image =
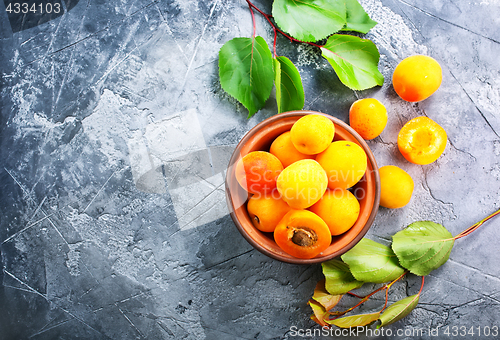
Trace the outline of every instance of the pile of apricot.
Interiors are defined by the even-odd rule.
[[[445,149],[447,141],[447,135],[444,129],[433,120],[425,116],[420,116],[406,122],[399,132],[397,140],[398,149],[404,158],[411,163],[422,165],[430,164],[438,159]],[[428,98],[440,87],[442,80],[442,71],[438,62],[429,56],[415,55],[403,59],[394,70],[392,77],[393,88],[400,98],[408,102],[417,102]],[[387,111],[384,105],[374,98],[366,98],[355,101],[352,105],[349,112],[349,119],[351,127],[367,140],[373,139],[381,134],[387,124],[388,118]],[[380,206],[393,209],[404,207],[410,201],[414,187],[414,183],[410,175],[402,169],[393,165],[387,165],[379,169],[381,184],[381,195]]]
[[[283,251],[297,258],[313,258],[328,248],[332,241],[332,236],[340,235],[350,229],[358,219],[360,208],[358,200],[348,189],[360,181],[367,169],[367,156],[362,148],[356,143],[344,140],[334,141],[335,126],[329,118],[318,114],[309,114],[298,119],[289,130],[280,135],[272,142],[269,151],[252,151],[236,162],[235,175],[238,182],[250,195],[247,204],[247,210],[254,226],[261,231],[273,234],[274,241]]]

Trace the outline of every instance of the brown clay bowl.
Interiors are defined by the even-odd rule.
[[[237,228],[246,240],[256,249],[274,259],[289,263],[300,264],[310,264],[323,262],[344,254],[361,240],[372,224],[378,211],[380,196],[380,180],[378,168],[373,154],[363,138],[344,122],[332,116],[313,111],[300,110],[302,111],[291,111],[273,116],[263,121],[250,130],[242,139],[235,149],[230,160],[225,182],[226,198],[230,214]],[[359,144],[364,150],[368,158],[367,170],[363,178],[351,189],[360,202],[360,213],[357,221],[348,231],[341,235],[333,237],[331,245],[323,252],[314,258],[310,259],[298,259],[281,250],[274,240],[272,233],[261,232],[253,226],[246,208],[246,202],[248,198],[248,194],[237,182],[234,171],[235,165],[238,160],[250,152],[259,150],[268,151],[273,140],[285,131],[290,130],[295,121],[306,114],[321,114],[332,120],[335,125],[335,133],[334,140],[347,140]]]

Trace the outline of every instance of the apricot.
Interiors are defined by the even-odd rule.
[[[237,163],[235,169],[235,176],[239,184],[250,193],[257,194],[262,194],[269,193],[276,188],[276,181],[283,168],[283,166],[277,157],[268,152],[262,151],[253,151],[241,158]]]
[[[414,187],[414,183],[410,175],[406,171],[396,166],[389,165],[381,167],[379,170],[381,189],[380,205],[387,208],[394,209],[403,207],[408,204],[412,196]]]
[[[321,167],[319,163],[311,159],[304,159],[296,162],[285,168],[280,174],[277,179],[277,188],[283,200],[291,207],[295,209],[304,209],[309,207],[318,201],[323,195],[326,190],[328,183],[328,179],[325,170]]]
[[[281,162],[284,168],[295,162],[299,160],[306,159],[314,159],[315,155],[310,155],[304,154],[298,151],[293,144],[291,140],[291,131],[286,131],[275,139],[271,145],[270,149],[270,153],[276,156]]]
[[[274,237],[275,241],[281,249],[290,255],[295,257],[304,259],[313,258],[328,248],[331,242],[331,236],[330,231],[326,223],[317,215],[307,210],[291,210],[283,217],[274,230]]]
[[[368,140],[372,139],[380,135],[386,126],[388,118],[387,111],[384,105],[376,99],[372,98],[366,98],[355,101],[351,106],[349,112],[349,117],[350,125],[363,139]]]
[[[423,116],[408,121],[399,132],[397,141],[399,150],[406,160],[412,163],[422,165],[429,164],[437,160],[444,151],[447,143],[447,135],[444,129],[430,118]]]
[[[440,87],[442,80],[442,71],[441,67],[437,61],[431,57],[423,55],[414,55],[404,59],[398,64],[393,73],[392,80],[394,89],[399,96],[404,100],[410,102],[415,102],[423,100],[430,96]]]
[[[362,178],[367,168],[367,156],[363,149],[356,143],[349,141],[335,141],[324,151],[316,156],[316,160],[326,172],[328,177],[328,187],[331,189],[340,188],[344,189],[352,187],[355,184]]]
[[[310,114],[302,117],[294,123],[291,129],[291,140],[296,149],[301,153],[310,155],[317,154],[325,150],[332,141],[335,133],[335,127],[332,121],[327,117],[317,114]]]
[[[279,193],[273,190],[273,193],[266,195],[254,195],[249,198],[247,205],[247,210],[254,226],[261,231],[266,232],[273,232],[279,222],[287,212],[288,213],[291,209],[289,205],[279,197]]]
[[[347,231],[354,225],[358,218],[360,211],[360,205],[358,199],[348,190],[338,188],[333,190],[328,189],[319,201],[308,209],[323,219],[328,226],[332,236],[339,235]]]

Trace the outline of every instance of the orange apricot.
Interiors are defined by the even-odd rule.
[[[315,257],[323,251],[327,249],[331,242],[331,233],[326,223],[318,216],[312,212],[307,210],[291,210],[283,217],[274,230],[274,237],[275,241],[282,250],[294,257],[306,259]]]
[[[408,121],[399,132],[397,141],[400,152],[409,162],[422,165],[429,164],[437,160],[444,151],[447,143],[447,135],[444,129],[430,118],[423,116]]]
[[[291,210],[290,206],[280,198],[278,191],[273,191],[273,193],[266,195],[254,195],[249,198],[247,205],[247,210],[254,226],[261,231],[266,232],[273,232],[279,222],[283,217],[287,213]]]
[[[404,100],[410,102],[415,102],[423,100],[430,96],[440,87],[442,80],[442,71],[441,67],[437,61],[431,57],[422,55],[414,55],[404,59],[398,64],[393,73],[392,80],[394,89],[399,96]]]
[[[379,169],[381,189],[380,205],[387,208],[394,209],[403,207],[409,203],[414,189],[414,183],[410,175],[406,171],[396,166],[388,165],[382,167]]]
[[[282,199],[293,208],[298,209],[304,209],[309,207],[321,199],[328,186],[328,179],[325,170],[321,167],[319,163],[311,159],[304,159],[296,162],[285,168],[278,177],[277,182],[277,189],[281,195]]]
[[[314,159],[315,155],[309,155],[299,152],[293,144],[291,140],[291,131],[286,131],[275,139],[271,145],[270,149],[270,153],[276,156],[281,162],[285,168],[295,162],[304,159]]]
[[[253,151],[246,155],[237,162],[235,169],[235,175],[238,182],[244,189],[253,194],[262,194],[269,193],[276,188],[276,181],[279,175],[283,171],[283,166],[277,157],[268,152],[262,151]]]
[[[350,125],[354,130],[360,134],[360,136],[366,140],[372,139],[380,135],[386,126],[388,118],[385,106],[379,101],[373,98],[366,98],[355,101],[351,106],[349,112],[349,117]]]
[[[316,214],[324,220],[328,226],[330,231],[333,236],[342,234],[351,228],[357,220],[360,212],[360,205],[357,199],[349,190],[337,188],[333,190],[328,189],[319,201],[309,208],[309,210]]]
[[[308,114],[298,119],[293,125],[291,129],[291,139],[293,144],[299,152],[310,155],[317,154],[325,150],[332,141],[335,133],[335,126],[331,120],[323,115],[315,114]]]
[[[325,151],[316,156],[316,160],[326,172],[328,177],[328,186],[330,189],[341,188],[345,189],[351,187],[361,179],[366,171],[367,167],[367,156],[363,149],[356,143],[349,141],[342,140],[333,142]]]

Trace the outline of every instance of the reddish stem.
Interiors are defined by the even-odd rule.
[[[407,271],[404,272],[404,273],[399,276],[401,277],[399,277],[386,286],[385,299],[385,303],[383,307],[380,311],[380,313],[387,307],[388,301],[388,294],[389,290],[393,284],[399,280],[409,272]]]
[[[254,12],[250,3],[250,2],[247,1],[249,6],[249,9],[251,14],[253,25],[253,33],[252,37],[254,37],[255,39],[256,33],[256,22]]]
[[[250,8],[252,9],[252,8],[259,12],[262,16],[264,16],[271,26],[272,26],[275,33],[274,45],[273,48],[275,52],[276,48],[276,32],[280,33],[287,38],[292,42],[304,43],[313,46],[320,48],[324,46],[320,45],[319,45],[312,42],[305,42],[294,38],[279,29],[274,23],[271,19],[272,17],[273,16],[265,13],[253,4],[250,0],[246,0]]]
[[[350,292],[346,293],[357,298],[363,299],[365,297],[361,296],[360,296],[354,293]]]
[[[420,289],[418,295],[420,295],[422,291],[424,284],[424,282],[425,276],[422,276],[422,280]]]
[[[468,235],[479,228],[481,225],[490,219],[500,214],[500,209],[495,212],[482,220],[473,225],[459,234],[454,237],[453,239],[455,240],[463,237]]]
[[[386,303],[383,309],[382,310],[384,309],[387,304],[387,292],[389,288],[407,274],[408,272],[406,271],[401,275],[397,278],[388,284],[385,285],[379,288],[362,298],[362,299],[359,303],[352,307],[342,312],[334,312],[335,316],[333,319],[335,319],[341,316],[342,316],[358,307],[365,302],[372,296],[377,293],[383,290],[386,290]],[[350,294],[357,297],[361,297],[355,294],[351,293],[348,294]]]

